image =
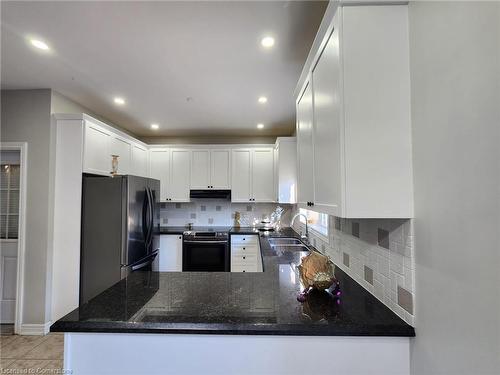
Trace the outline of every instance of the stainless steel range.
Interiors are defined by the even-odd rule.
[[[229,228],[210,227],[208,228],[194,228],[194,230],[183,232],[183,271],[208,272],[230,272],[229,235]]]

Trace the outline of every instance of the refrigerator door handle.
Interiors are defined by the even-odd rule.
[[[148,229],[147,248],[149,249],[152,243],[153,227],[153,217],[154,219],[153,213],[153,209],[152,198],[153,200],[152,192],[150,188],[147,188],[148,194],[148,218],[149,222],[148,225]]]
[[[155,259],[158,253],[158,251],[156,251],[151,254],[151,255],[147,257],[147,259],[137,264],[132,265],[131,267],[131,271],[136,271],[145,267],[152,263]]]
[[[147,250],[148,244],[148,219],[147,215],[148,205],[148,200],[149,202],[147,187],[144,192],[145,193],[142,210],[142,230],[144,241],[144,243]]]

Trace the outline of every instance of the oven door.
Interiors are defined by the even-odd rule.
[[[186,240],[183,241],[183,271],[208,272],[229,272],[229,249],[227,240]]]

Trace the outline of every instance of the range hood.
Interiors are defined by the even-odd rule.
[[[208,198],[227,199],[231,199],[231,190],[217,190],[212,189],[208,190],[190,190],[190,198],[203,198],[207,199]]]

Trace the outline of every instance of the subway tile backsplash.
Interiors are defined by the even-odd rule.
[[[336,265],[347,273],[361,285],[370,292],[410,325],[414,325],[414,253],[413,224],[411,220],[399,219],[346,219],[329,216],[329,234],[328,238],[310,230],[311,243],[316,244],[315,247],[326,253]],[[302,230],[297,220],[294,226],[297,231]]]
[[[243,227],[248,226],[252,226],[254,219],[261,220],[269,217],[271,213],[275,210],[278,204],[270,203],[233,203],[227,200],[211,199],[199,199],[191,202],[183,203],[161,203],[160,218],[161,225],[170,226],[186,226],[189,222],[196,226],[235,226],[235,213],[239,211],[240,217],[240,225]],[[282,205],[281,206],[286,210],[282,216],[282,226],[289,226],[293,205]]]

